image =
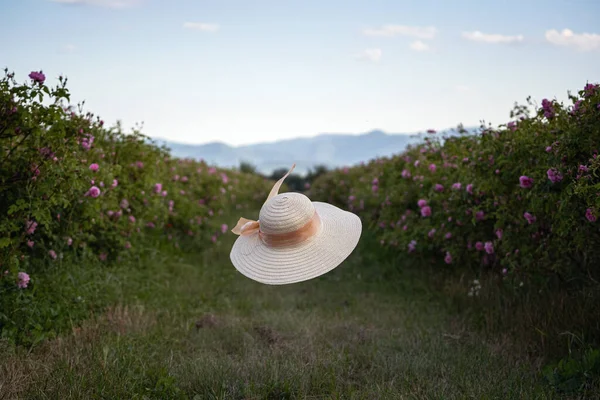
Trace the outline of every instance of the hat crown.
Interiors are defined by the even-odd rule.
[[[276,195],[264,204],[259,212],[260,230],[266,234],[282,234],[296,231],[308,223],[314,215],[315,210],[314,206],[309,198],[301,193],[290,192]]]

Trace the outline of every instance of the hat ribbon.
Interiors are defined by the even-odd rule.
[[[234,234],[239,235],[245,236],[257,233],[260,231],[260,224],[258,220],[256,221],[244,218],[240,218],[237,223],[235,227],[231,230]],[[265,203],[278,194],[278,192],[286,177],[292,172],[295,167],[295,162],[289,171],[279,180],[275,184],[271,190],[269,194]]]

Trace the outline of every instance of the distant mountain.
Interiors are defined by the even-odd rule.
[[[260,143],[242,146],[231,146],[218,142],[199,145],[172,142],[162,138],[154,138],[157,143],[166,145],[176,157],[184,158],[203,159],[209,163],[222,167],[239,167],[241,162],[248,162],[255,166],[260,173],[269,174],[276,169],[289,167],[292,163],[296,163],[295,173],[302,175],[306,174],[308,170],[317,165],[325,165],[330,168],[354,165],[378,157],[389,156],[403,151],[410,144],[421,142],[423,138],[413,134],[390,134],[377,130],[358,135],[342,134],[323,134],[313,137],[290,139],[267,143]],[[439,134],[454,135],[455,131],[449,130]]]

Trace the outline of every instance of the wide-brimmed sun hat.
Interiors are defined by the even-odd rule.
[[[358,216],[327,203],[311,201],[308,197],[300,193],[291,192],[278,194],[279,189],[285,179],[294,169],[295,165],[275,184],[260,211],[258,221],[241,218],[232,230],[234,234],[239,235],[232,248],[230,258],[236,269],[247,277],[264,284],[279,285],[295,283],[312,279],[331,271],[343,262],[352,252],[358,244],[362,230],[361,220]]]

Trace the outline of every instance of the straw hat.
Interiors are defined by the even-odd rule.
[[[241,218],[231,232],[240,236],[234,244],[230,254],[230,259],[237,270],[250,279],[266,284],[275,285],[289,284],[309,280],[329,272],[343,262],[352,252],[358,243],[362,229],[361,219],[356,215],[340,209],[330,204],[321,202],[313,202],[305,195],[293,192],[278,194],[279,189],[284,180],[294,169],[295,165],[275,184],[260,211],[258,221]]]

